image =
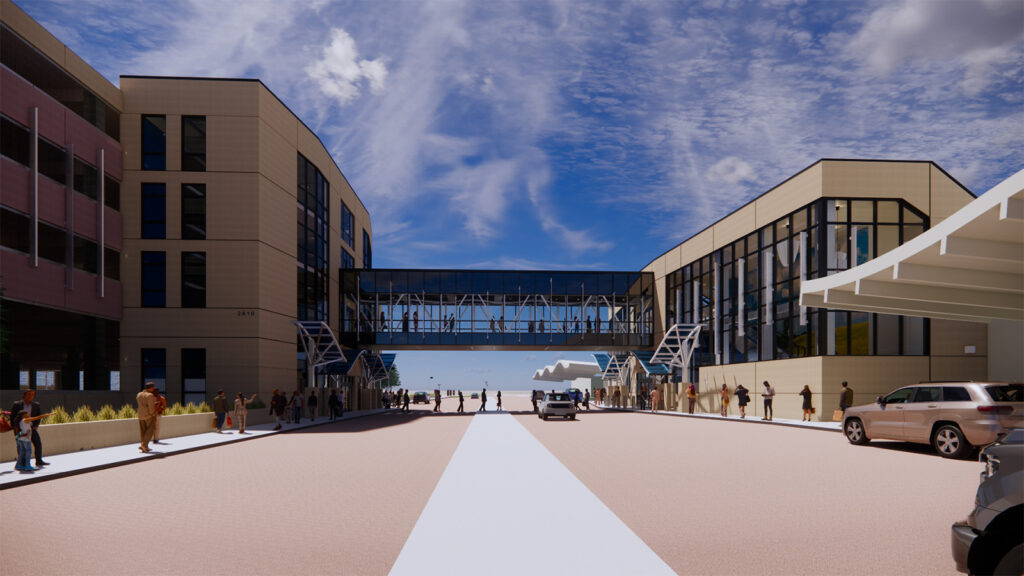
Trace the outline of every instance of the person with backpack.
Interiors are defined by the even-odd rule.
[[[745,408],[749,401],[749,394],[748,390],[740,383],[735,390],[735,394],[738,399],[738,405],[741,415],[741,419],[745,419]]]

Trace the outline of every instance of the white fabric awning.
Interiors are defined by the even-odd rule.
[[[559,360],[556,364],[545,367],[536,371],[533,377],[533,380],[559,382],[592,377],[601,373],[601,371],[597,363],[582,362],[563,360]]]
[[[1005,180],[946,219],[912,240],[866,263],[833,275],[805,282],[801,288],[801,305],[835,309],[971,321],[989,321],[993,319],[1024,320],[1024,169]]]

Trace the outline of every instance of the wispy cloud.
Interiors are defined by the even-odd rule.
[[[362,82],[367,81],[373,93],[379,93],[383,91],[387,74],[387,67],[383,59],[368,60],[360,59],[354,39],[343,28],[334,28],[331,32],[331,43],[323,49],[321,58],[307,68],[309,75],[317,84],[323,93],[333,98],[341,105],[346,105],[358,96]]]

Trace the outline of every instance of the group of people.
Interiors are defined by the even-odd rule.
[[[719,391],[721,416],[727,417],[731,396],[736,395],[741,418],[746,418],[746,407],[750,401],[750,391],[741,384],[737,385],[734,391],[730,392],[728,386],[723,383]],[[762,385],[763,389],[761,394],[765,411],[762,420],[772,421],[774,413],[774,399],[777,392],[767,379]],[[807,384],[798,394],[802,399],[802,421],[812,421],[812,417],[816,410],[813,404],[813,394]],[[843,381],[840,396],[839,409],[844,413],[853,403],[853,390],[849,388],[848,382]],[[697,393],[694,385],[690,384],[686,391],[688,403],[688,413],[693,414],[695,409],[697,398]]]
[[[284,423],[300,423],[303,415],[303,406],[308,407],[308,416],[311,421],[315,421],[318,411],[319,401],[314,389],[309,392],[308,397],[304,397],[303,393],[300,389],[294,390],[290,398],[277,389],[273,389],[269,410],[269,414],[275,418],[276,424],[274,430],[280,430]],[[328,407],[328,419],[332,421],[344,416],[344,391],[332,389],[328,391],[327,403]],[[236,398],[236,412],[239,406],[239,400]],[[240,393],[238,398],[243,398]]]

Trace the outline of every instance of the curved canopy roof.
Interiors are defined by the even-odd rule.
[[[563,360],[559,360],[556,364],[548,366],[536,371],[533,377],[533,380],[558,382],[570,380],[574,380],[578,378],[588,378],[600,374],[602,371],[597,363],[582,362]]]
[[[803,283],[801,290],[801,305],[848,310],[971,321],[989,321],[993,319],[1024,320],[1024,169],[1002,182],[923,234],[870,261],[843,272]]]

